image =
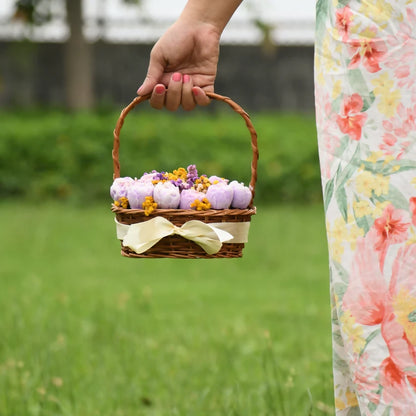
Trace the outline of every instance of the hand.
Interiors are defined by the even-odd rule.
[[[144,82],[137,92],[140,96],[152,92],[150,103],[153,108],[160,109],[164,107],[171,111],[177,110],[181,104],[185,110],[191,110],[197,105],[207,105],[210,101],[204,91],[213,92],[218,60],[220,32],[212,25],[200,22],[191,22],[179,19],[159,40],[152,49],[147,75]]]

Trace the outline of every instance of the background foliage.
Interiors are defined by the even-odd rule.
[[[0,113],[2,128],[0,134],[0,198],[28,197],[34,199],[67,199],[77,201],[108,198],[108,189],[112,182],[112,132],[118,117],[118,111],[74,112],[32,110]],[[249,183],[251,156],[250,137],[242,119],[232,111],[197,110],[190,114],[174,114],[145,110],[130,112],[121,133],[120,159],[122,176],[140,176],[144,171],[159,170],[171,170],[180,166],[196,163],[200,173],[219,175]],[[321,200],[321,193],[314,116],[270,113],[252,114],[252,120],[257,130],[260,154],[256,202],[308,202]]]

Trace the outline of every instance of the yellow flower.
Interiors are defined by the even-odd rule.
[[[356,186],[357,192],[361,193],[368,197],[370,197],[371,196],[375,186],[375,177],[372,173],[368,171],[365,171],[356,177]]]
[[[374,187],[374,191],[375,195],[380,196],[383,194],[387,194],[389,191],[389,189],[390,177],[382,175],[383,174],[377,174],[375,178]]]
[[[147,196],[146,195],[145,200],[142,205],[144,210],[145,215],[148,216],[152,213],[157,209],[157,204],[151,196]]]
[[[390,3],[389,3],[384,0],[367,0],[362,2],[361,1],[361,6],[359,12],[366,16],[371,16],[375,23],[382,28],[386,27],[386,26],[391,18],[394,10]]]
[[[357,397],[354,391],[352,391],[349,389],[348,388],[345,394],[347,401],[347,405],[351,407],[355,407],[358,406],[358,402]]]
[[[357,218],[361,218],[367,215],[370,215],[372,211],[369,201],[365,200],[361,200],[357,201],[353,201],[353,207],[355,215]]]
[[[351,249],[354,250],[356,249],[356,245],[357,241],[358,238],[364,236],[364,230],[356,225],[357,224],[353,224],[350,229],[349,231],[349,235],[348,240],[351,246]]]
[[[347,407],[345,403],[341,398],[337,397],[335,399],[335,405],[336,409],[340,410],[344,410]]]
[[[118,207],[120,207],[120,206],[125,209],[127,209],[129,204],[128,199],[125,197],[121,197],[119,200],[115,201],[114,200],[114,205]]]
[[[185,180],[186,180],[187,176],[187,170],[182,167],[177,168],[179,169],[173,171],[173,174],[179,178]]]
[[[394,159],[395,161],[395,157],[392,155],[386,155],[384,160],[384,164],[386,165],[393,161]]]
[[[377,202],[374,210],[372,214],[373,216],[373,218],[377,218],[381,216],[386,207],[391,204],[391,201],[386,201],[382,202]]]
[[[411,234],[409,238],[406,243],[406,245],[408,245],[415,244],[416,242],[416,234],[413,228],[411,229],[410,230],[410,234]]]
[[[191,208],[195,208],[198,211],[207,210],[211,208],[211,205],[207,198],[204,198],[201,200],[196,199],[192,204],[191,202],[190,206]]]
[[[401,99],[401,94],[399,90],[393,90],[381,96],[380,103],[379,101],[378,107],[379,111],[387,117],[392,117],[395,115],[397,107]]]
[[[332,94],[332,98],[335,99],[339,96],[342,90],[342,84],[341,80],[336,80],[333,86]]]
[[[350,33],[355,34],[357,34],[359,32],[360,28],[360,24],[358,22],[357,24],[351,25],[350,28]]]
[[[343,254],[344,254],[344,247],[340,242],[336,242],[331,244],[330,249],[331,253],[331,257],[336,261],[340,262]]]
[[[355,319],[348,310],[341,315],[340,320],[344,334],[347,336],[352,344],[354,352],[359,353],[365,345],[365,340],[363,336],[363,329],[361,325],[356,325]]]
[[[322,55],[321,59],[322,59],[321,63],[324,68],[327,72],[329,72],[336,69],[337,65],[336,58],[335,60],[331,49],[331,38],[328,36],[326,36],[323,41],[322,46]],[[337,33],[336,29],[334,29],[334,33],[332,33],[332,37],[336,37]]]
[[[376,152],[371,152],[370,156],[366,159],[368,162],[375,163],[383,156],[383,152],[382,151],[378,151]]]
[[[345,221],[341,218],[337,218],[334,223],[332,227],[330,227],[329,232],[329,236],[337,242],[340,243],[346,240],[347,233],[347,229]]]
[[[195,180],[195,189],[198,191],[203,192],[207,190],[211,184],[209,180],[206,176],[201,176]]]
[[[388,73],[386,72],[385,72],[377,78],[372,80],[371,83],[375,86],[374,90],[374,94],[384,96],[389,94],[394,85],[394,81],[390,78]]]
[[[407,338],[411,344],[416,346],[416,322],[413,321],[416,320],[416,301],[416,297],[412,297],[408,290],[402,287],[401,289],[394,299],[393,304],[394,310],[397,317],[397,320],[404,330],[406,334]],[[412,321],[408,320],[411,315],[413,317]]]

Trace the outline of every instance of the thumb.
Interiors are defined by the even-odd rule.
[[[143,83],[138,89],[137,92],[138,95],[145,95],[152,92],[154,87],[161,82],[164,71],[163,65],[154,58],[151,58],[149,64],[147,74]]]

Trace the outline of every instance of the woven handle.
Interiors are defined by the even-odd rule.
[[[242,116],[251,135],[251,144],[253,155],[251,166],[251,178],[249,186],[252,193],[252,201],[255,194],[255,187],[257,179],[257,162],[259,157],[257,143],[257,134],[248,114],[236,103],[229,98],[218,94],[207,92],[207,96],[213,99],[225,102],[236,112]],[[113,133],[114,138],[112,155],[113,161],[113,171],[114,169],[113,179],[120,177],[119,149],[120,141],[119,137],[121,129],[124,123],[124,120],[128,113],[138,104],[149,99],[152,94],[147,94],[147,95],[135,97],[131,103],[122,110]]]

